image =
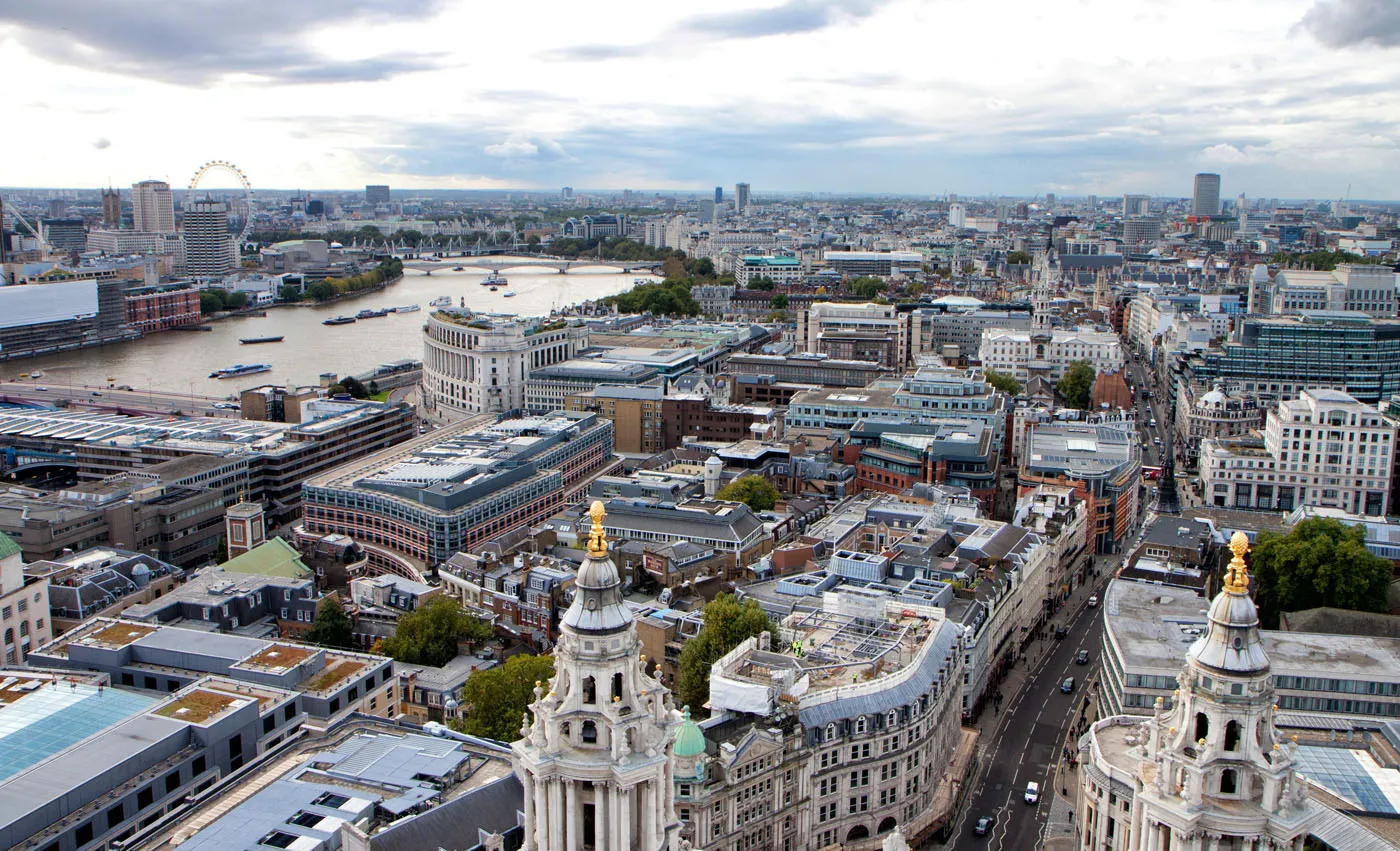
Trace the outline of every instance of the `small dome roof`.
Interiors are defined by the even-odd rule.
[[[1204,407],[1218,407],[1226,404],[1228,397],[1217,387],[1206,393],[1200,398],[1199,404]]]
[[[1247,592],[1249,578],[1244,557],[1249,547],[1246,536],[1237,530],[1229,547],[1235,552],[1222,589],[1213,601],[1208,612],[1209,626],[1205,635],[1196,641],[1187,653],[1188,660],[1219,673],[1249,675],[1268,672],[1270,664],[1259,634],[1259,620],[1256,605]]]
[[[683,721],[675,735],[673,749],[673,755],[677,757],[693,757],[701,755],[705,752],[706,744],[704,734],[698,725],[691,720],[689,706],[683,708]]]
[[[707,467],[724,467],[724,462],[716,455],[712,455],[706,460],[705,465]]]

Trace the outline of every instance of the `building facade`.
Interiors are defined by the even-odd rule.
[[[817,302],[799,316],[797,337],[806,352],[826,354],[836,359],[875,360],[883,367],[901,369],[909,359],[908,327],[893,305]],[[849,353],[853,341],[861,341],[861,346],[879,357],[842,358],[827,349],[835,346]]]
[[[238,249],[228,229],[228,205],[221,201],[206,199],[186,202],[182,223],[182,237],[186,273],[198,278],[220,278],[238,267]]]
[[[1071,364],[1077,361],[1088,361],[1096,372],[1117,371],[1122,369],[1124,361],[1121,341],[1115,333],[1075,330],[1029,331],[989,329],[983,332],[978,355],[984,367],[1012,377],[1023,383],[1036,376],[1056,381],[1063,377]]]
[[[133,229],[139,232],[175,235],[176,230],[173,201],[170,185],[164,181],[148,180],[137,183],[132,186],[131,198],[133,215]]]

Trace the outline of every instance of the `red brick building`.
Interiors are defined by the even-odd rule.
[[[127,324],[143,333],[151,333],[189,324],[197,324],[201,319],[199,292],[189,287],[162,288],[154,287],[129,289],[125,295]]]

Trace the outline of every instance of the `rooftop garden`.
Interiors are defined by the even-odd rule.
[[[337,659],[303,685],[307,691],[318,692],[325,692],[354,676],[366,667],[364,663],[351,659]]]
[[[318,651],[314,648],[283,644],[273,644],[240,662],[240,666],[276,669],[285,669],[293,667],[309,658]]]
[[[118,622],[92,633],[89,637],[96,641],[117,646],[125,646],[157,631],[157,627]]]
[[[220,715],[239,701],[237,697],[221,693],[200,689],[191,692],[170,703],[155,710],[155,714],[165,717],[202,724]]]

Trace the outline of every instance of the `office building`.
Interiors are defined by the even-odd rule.
[[[170,184],[156,180],[148,180],[133,185],[131,196],[133,215],[133,229],[140,232],[166,234],[172,235],[176,233],[173,199]]]
[[[721,186],[716,186],[714,192],[714,204],[717,209],[723,206],[723,190]]]
[[[948,222],[950,227],[957,229],[962,229],[966,227],[968,218],[965,204],[953,203],[949,205],[948,216]]]
[[[1280,270],[1273,281],[1272,313],[1282,315],[1322,311],[1331,312],[1349,311],[1362,313],[1375,318],[1394,319],[1397,314],[1397,289],[1400,285],[1400,276],[1389,266],[1341,264],[1331,271]]]
[[[1087,504],[1089,526],[1087,534],[1095,553],[1117,552],[1119,544],[1136,521],[1139,512],[1138,491],[1141,480],[1141,459],[1138,441],[1131,417],[1100,424],[1078,423],[1047,423],[1033,426],[1027,439],[1017,483],[1024,489],[1045,485],[1071,485]]]
[[[1126,218],[1134,216],[1146,216],[1150,211],[1150,196],[1142,194],[1125,194],[1122,199],[1123,215]]]
[[[370,206],[376,206],[390,203],[391,197],[389,185],[366,185],[365,190],[365,203]]]
[[[154,333],[186,325],[198,324],[202,320],[199,292],[190,286],[178,284],[128,288],[125,293],[127,323],[131,328],[144,334]]]
[[[1028,330],[1033,326],[1031,312],[1019,310],[983,309],[977,306],[970,309],[960,309],[951,306],[947,308],[921,308],[904,314],[910,342],[911,356],[921,353],[946,354],[949,347],[955,347],[958,357],[970,359],[978,357],[983,332],[989,329]]]
[[[42,221],[40,226],[46,240],[54,251],[66,253],[85,251],[87,239],[86,228],[82,218],[47,218]]]
[[[1211,173],[1197,173],[1194,179],[1192,213],[1196,216],[1217,216],[1220,212],[1220,192],[1221,182],[1219,174]]]
[[[1360,313],[1314,313],[1288,317],[1251,317],[1238,320],[1234,338],[1219,348],[1186,355],[1181,364],[1183,377],[1201,385],[1225,384],[1238,392],[1292,398],[1306,388],[1328,388],[1340,390],[1363,402],[1374,404],[1400,393],[1400,321],[1371,319]]]
[[[891,304],[818,302],[799,315],[797,338],[806,352],[826,355],[837,360],[871,361],[891,369],[902,369],[910,358],[908,324]]]
[[[744,256],[735,270],[735,279],[738,287],[745,288],[754,278],[763,277],[769,279],[776,285],[784,287],[799,283],[806,277],[807,273],[800,259],[793,256]]]
[[[24,566],[25,581],[43,582],[47,587],[52,634],[59,635],[96,616],[118,618],[125,609],[141,603],[147,603],[170,592],[184,580],[186,573],[182,568],[148,555],[110,546],[99,546],[72,553],[65,553],[52,560],[34,561]]]
[[[1058,382],[1071,364],[1078,361],[1088,361],[1096,372],[1120,371],[1124,364],[1121,340],[1115,333],[1072,329],[1056,329],[1050,331],[987,329],[983,333],[978,355],[983,367],[1014,378],[1023,384],[1035,376]]]
[[[613,424],[616,453],[651,456],[665,450],[665,413],[663,403],[666,388],[658,384],[646,385],[600,384],[589,390],[576,392],[566,397],[564,409],[573,412],[591,412]]]
[[[875,380],[890,375],[892,370],[874,361],[848,361],[831,358],[825,355],[804,352],[785,355],[735,353],[725,361],[724,374],[735,376],[769,376],[777,382],[806,383],[830,387],[863,387]]]
[[[1218,507],[1288,511],[1303,505],[1335,508],[1358,515],[1383,516],[1389,513],[1398,423],[1375,408],[1337,390],[1306,389],[1295,400],[1283,400],[1268,414],[1262,439],[1249,435],[1204,440],[1200,452],[1200,479],[1204,500]]]
[[[607,515],[606,527],[609,538],[621,542],[636,541],[669,544],[687,541],[715,550],[724,560],[724,579],[733,580],[772,549],[772,538],[765,529],[762,519],[743,503],[691,500],[679,504],[645,499],[615,499],[606,501]],[[565,518],[573,518],[575,528],[588,519],[574,510],[565,514]]]
[[[186,202],[182,224],[182,239],[184,250],[185,268],[189,275],[199,278],[221,278],[238,267],[237,247],[228,227],[228,205],[221,201],[206,199]]]
[[[1143,251],[1152,248],[1161,237],[1161,218],[1153,215],[1139,215],[1126,218],[1123,223],[1123,243],[1128,250]]]
[[[1264,426],[1266,407],[1257,396],[1227,393],[1224,388],[1217,386],[1209,390],[1189,383],[1181,383],[1176,394],[1177,404],[1174,418],[1175,434],[1175,450],[1188,467],[1194,469],[1198,462],[1201,444],[1207,439],[1226,438],[1245,434]]]
[[[567,400],[572,395],[589,391],[604,384],[630,386],[658,383],[658,371],[653,367],[639,363],[620,363],[598,358],[577,358],[531,370],[524,389],[524,408],[528,413],[541,414],[568,408]]]
[[[527,320],[481,317],[450,310],[434,312],[425,323],[422,392],[422,405],[425,415],[440,422],[451,422],[484,413],[504,413],[526,408],[525,389],[532,370],[572,360],[589,344],[589,327],[562,320],[531,319]]]
[[[427,573],[456,553],[472,551],[482,543],[555,514],[614,460],[614,425],[595,414],[558,412],[542,417],[513,418],[490,424],[462,422],[306,480],[303,490],[306,535],[347,534],[364,547],[371,564],[405,575]]]
[[[899,494],[919,483],[964,487],[990,511],[999,472],[1001,455],[996,444],[997,430],[977,421],[958,422],[953,420],[922,423],[871,417],[856,422],[833,450],[833,457],[856,468],[856,489]]]
[[[597,242],[617,237],[625,237],[628,232],[628,220],[626,214],[598,214],[585,216],[580,219],[571,217],[561,224],[559,233],[561,237],[578,239],[588,242]]]
[[[1245,534],[1237,531],[1230,545],[1235,554],[1221,590],[1191,635],[1183,667],[1174,653],[1158,664],[1175,667],[1176,699],[1170,707],[1159,701],[1147,722],[1139,715],[1116,715],[1096,721],[1078,743],[1083,765],[1078,777],[1074,826],[1080,851],[1146,851],[1182,847],[1302,849],[1311,827],[1325,815],[1310,799],[1296,735],[1286,742],[1278,727],[1280,676],[1260,632],[1258,613],[1248,593],[1249,575],[1243,558],[1249,547]],[[1165,646],[1179,648],[1182,638],[1172,635]]]
[[[737,213],[742,214],[746,211],[750,203],[750,184],[742,182],[736,184],[735,191],[735,208]]]
[[[916,252],[882,251],[826,251],[823,255],[823,261],[830,268],[843,275],[888,277],[898,275],[913,275],[921,272],[924,261],[923,255]]]

